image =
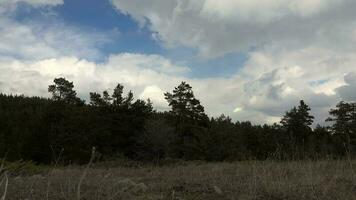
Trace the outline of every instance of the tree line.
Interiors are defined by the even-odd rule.
[[[165,112],[159,112],[154,109],[150,100],[134,100],[132,91],[124,95],[124,86],[120,84],[116,86],[111,94],[107,91],[90,93],[90,102],[87,103],[78,97],[73,83],[63,78],[56,78],[53,85],[47,87],[52,98],[29,97],[0,94],[0,156],[5,156],[9,160],[30,160],[40,163],[49,164],[60,156],[65,163],[85,163],[90,156],[92,147],[96,148],[102,160],[121,158],[150,162],[171,159],[217,161],[256,160],[274,159],[285,160],[340,158],[347,156],[352,156],[356,149],[356,102],[339,102],[335,108],[330,109],[330,117],[326,120],[331,122],[332,126],[325,127],[319,126],[312,128],[314,118],[310,113],[310,108],[302,99],[299,105],[286,112],[280,123],[259,125],[254,125],[250,122],[233,122],[230,117],[224,115],[214,118],[209,118],[205,113],[204,108],[195,96],[191,86],[184,81],[172,91],[164,94],[171,109]]]

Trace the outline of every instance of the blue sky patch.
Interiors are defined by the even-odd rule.
[[[41,23],[48,24],[59,22],[78,29],[84,32],[98,32],[107,33],[110,38],[110,42],[104,44],[96,47],[101,53],[102,57],[94,61],[99,62],[104,62],[109,55],[123,53],[155,54],[163,56],[182,66],[190,67],[191,71],[187,75],[192,78],[228,77],[237,72],[243,65],[247,58],[246,54],[236,54],[232,53],[215,59],[208,59],[199,57],[196,49],[180,47],[170,49],[165,47],[160,41],[153,39],[152,33],[147,26],[141,28],[138,24],[131,16],[120,13],[108,0],[65,0],[63,5],[49,8],[45,7],[37,8],[31,7],[25,3],[18,4],[18,8],[14,18],[18,21],[24,23],[34,21],[40,21]]]

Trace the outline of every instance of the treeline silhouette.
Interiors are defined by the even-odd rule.
[[[119,83],[110,95],[108,91],[101,93],[90,93],[90,102],[86,103],[78,97],[73,84],[64,78],[56,78],[53,85],[48,86],[48,91],[53,95],[50,99],[35,97],[16,96],[0,94],[0,155],[5,156],[9,160],[30,160],[40,163],[49,164],[59,157],[66,163],[82,163],[88,161],[93,146],[100,154],[100,159],[107,160],[122,158],[151,162],[173,159],[214,161],[228,161],[256,159],[260,160],[271,159],[288,160],[338,158],[353,155],[356,145],[356,103],[341,102],[334,108],[330,110],[330,118],[326,119],[333,122],[330,127],[317,126],[314,130],[311,127],[314,117],[310,115],[310,108],[302,99],[299,105],[286,112],[279,124],[267,125],[254,125],[250,122],[234,122],[227,116],[222,115],[216,118],[210,118],[204,113],[204,108],[195,97],[191,86],[183,82],[172,91],[164,94],[172,110],[165,112],[159,112],[154,110],[150,101],[134,100],[132,92],[123,93],[124,87]]]

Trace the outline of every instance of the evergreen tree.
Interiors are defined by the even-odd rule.
[[[177,156],[182,158],[189,159],[201,159],[204,149],[202,145],[201,139],[203,138],[206,131],[206,127],[208,122],[208,118],[204,111],[204,107],[201,105],[199,100],[195,98],[192,88],[189,84],[183,82],[173,90],[173,93],[165,92],[165,97],[171,107],[171,111],[170,112],[173,116],[175,124],[175,129],[178,140],[175,145],[176,149]]]
[[[120,84],[118,84],[115,88],[113,94],[112,93],[113,105],[116,106],[121,106],[123,102],[124,98],[122,97],[123,93],[123,91],[124,87]]]
[[[91,152],[91,148],[95,146],[103,159],[112,159],[119,155],[132,159],[138,159],[144,161],[158,161],[169,157],[189,160],[198,159],[214,161],[255,159],[262,160],[266,159],[313,158],[337,157],[346,156],[345,152],[353,153],[356,148],[356,103],[340,102],[335,109],[331,109],[329,121],[334,122],[330,128],[318,126],[313,130],[311,126],[313,122],[309,106],[300,100],[300,105],[287,112],[281,121],[281,125],[254,125],[250,122],[233,122],[231,118],[223,115],[217,118],[208,119],[199,100],[195,98],[192,88],[189,84],[183,82],[170,93],[165,93],[165,97],[172,108],[170,112],[162,112],[154,111],[150,100],[134,100],[134,94],[130,91],[123,97],[123,86],[118,84],[113,93],[90,93],[90,104],[85,104],[76,95],[73,83],[63,78],[56,78],[53,85],[49,86],[49,90],[52,94],[52,99],[6,95],[0,94],[0,155],[7,155],[8,160],[32,160],[39,163],[51,163],[61,152],[64,163],[81,163],[86,162]]]
[[[171,107],[172,108],[171,113],[172,113],[176,116],[183,118],[187,118],[191,119],[196,120],[206,119],[207,116],[204,112],[204,107],[201,105],[199,100],[195,98],[194,94],[190,85],[185,82],[182,82],[179,86],[174,89],[172,94],[168,92],[164,94],[166,99]]]
[[[90,95],[90,105],[95,106],[102,106],[106,105],[106,103],[104,99],[103,99],[99,93],[91,92]]]
[[[337,104],[336,109],[330,109],[329,114],[333,117],[328,117],[327,121],[335,122],[334,123],[331,128],[332,132],[342,140],[348,151],[356,149],[356,103],[349,103],[341,101],[341,102]]]
[[[123,106],[126,106],[124,107],[129,108],[132,104],[134,97],[133,99],[133,94],[131,90],[130,90],[127,95],[123,100]]]
[[[52,99],[56,101],[60,101],[65,103],[68,104],[82,105],[85,103],[81,99],[76,96],[77,94],[75,90],[73,90],[74,87],[73,82],[70,82],[68,81],[64,78],[55,78],[54,81],[55,84],[48,87],[48,92],[52,93]]]
[[[305,152],[308,141],[308,138],[312,132],[311,126],[313,122],[314,117],[310,113],[310,107],[301,99],[299,107],[294,107],[284,115],[281,121],[282,125],[289,135],[291,144],[292,151],[293,157],[303,157]]]
[[[103,91],[103,97],[102,98],[104,102],[106,105],[110,105],[112,101],[112,97],[110,97],[109,93],[107,91]]]

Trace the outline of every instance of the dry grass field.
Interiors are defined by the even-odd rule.
[[[157,200],[161,199],[180,200],[200,199],[205,200],[214,199],[251,200],[356,200],[356,178],[353,166],[356,162],[344,161],[318,161],[288,162],[262,161],[245,161],[247,162],[225,163],[192,164],[157,167],[106,167],[93,165],[88,171],[85,167],[60,167],[35,173],[31,175],[23,173],[7,172],[2,172],[0,184],[1,183],[0,198],[11,200],[39,200],[43,199],[58,200],[113,200],[120,199],[124,200],[137,199]]]

